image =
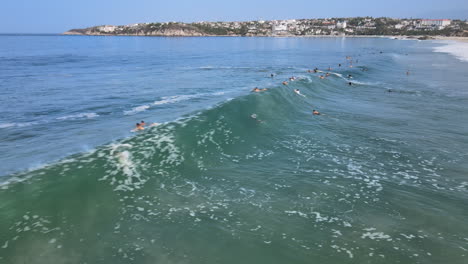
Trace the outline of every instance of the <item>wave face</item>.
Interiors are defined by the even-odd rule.
[[[420,76],[405,76],[406,65],[419,63],[428,56],[411,58],[388,49],[382,56],[370,49],[366,64],[332,70],[332,75],[323,80],[299,67],[275,69],[278,74],[264,92],[244,94],[186,114],[128,137],[101,145],[89,152],[75,154],[39,168],[10,175],[0,184],[0,259],[6,263],[289,263],[310,263],[311,258],[320,263],[376,262],[381,263],[411,263],[415,260],[426,263],[464,263],[464,251],[468,230],[464,224],[467,216],[464,207],[468,198],[465,155],[466,116],[457,115],[466,105],[467,98],[454,81],[443,89],[429,85],[442,83],[446,76],[457,78],[448,71],[440,79],[425,67],[411,69],[411,73]],[[197,95],[159,97],[146,112],[164,106],[171,110],[179,103],[224,94],[211,91]],[[78,114],[69,116],[67,120],[88,120],[89,116]],[[298,78],[285,86],[280,83],[292,75]],[[447,107],[434,113],[433,107],[442,103]],[[322,115],[312,115],[312,109],[320,111]],[[299,89],[303,96],[296,94],[293,89]]]

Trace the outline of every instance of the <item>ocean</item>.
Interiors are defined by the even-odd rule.
[[[34,35],[0,35],[0,263],[114,263],[468,263],[468,59],[465,43],[367,38],[138,37]],[[142,121],[160,124],[134,133],[135,124]],[[250,91],[255,87],[268,90],[256,93]],[[322,115],[312,115],[315,109]],[[330,76],[320,79],[328,71]]]

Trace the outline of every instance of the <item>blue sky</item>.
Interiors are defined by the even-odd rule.
[[[60,33],[73,28],[80,28],[106,24],[121,25],[142,22],[154,22],[177,21],[187,22],[202,21],[231,21],[308,18],[366,16],[411,17],[468,19],[468,0],[446,0],[442,1],[426,0],[324,0],[317,1],[313,0],[233,0],[227,1],[215,0],[90,0],[2,0],[0,11],[0,33]]]

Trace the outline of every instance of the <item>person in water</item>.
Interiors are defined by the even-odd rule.
[[[274,76],[274,74],[272,72],[270,76],[272,79]]]
[[[307,97],[301,93],[299,89],[294,89],[294,92],[299,95],[305,97]]]
[[[288,85],[288,83],[289,82],[285,81],[281,83],[284,85]]]
[[[320,75],[319,77],[320,79],[324,79],[326,78],[322,75]]]
[[[313,111],[313,115],[320,115],[320,111],[319,113],[318,111],[314,109]]]
[[[350,74],[348,74],[347,78],[351,79],[352,77],[352,75]]]
[[[339,67],[341,67],[341,64],[338,64]]]
[[[135,131],[139,131],[144,130],[144,128],[140,123],[136,123]]]
[[[251,118],[255,120],[259,123],[262,123],[263,121],[258,119],[257,117],[257,113],[256,115],[255,113],[251,115]]]
[[[260,89],[257,87],[256,87],[251,91],[254,92],[259,92],[269,90],[266,88]]]
[[[348,85],[351,86],[353,85],[352,82],[349,82]]]
[[[329,77],[330,75],[331,74],[327,72],[326,75],[326,77]]]
[[[145,121],[142,120],[140,123],[140,124],[143,128],[146,124]]]

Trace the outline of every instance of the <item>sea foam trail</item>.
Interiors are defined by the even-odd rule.
[[[56,118],[57,120],[61,120],[78,119],[84,118],[89,119],[94,118],[100,116],[96,113],[78,113],[80,114],[70,115],[69,115],[61,117]]]
[[[212,93],[203,93],[191,95],[181,95],[167,96],[161,97],[161,100],[156,101],[149,105],[143,105],[135,107],[130,110],[124,112],[125,115],[133,115],[140,112],[148,110],[151,106],[155,106],[169,104],[176,103],[189,100],[191,99],[204,97],[211,96],[219,96],[225,94],[225,92],[216,92]]]
[[[459,60],[468,62],[468,43],[467,43],[449,41],[447,42],[440,42],[438,43],[443,43],[447,45],[436,47],[435,46],[434,51],[437,52],[448,53],[454,56]]]

